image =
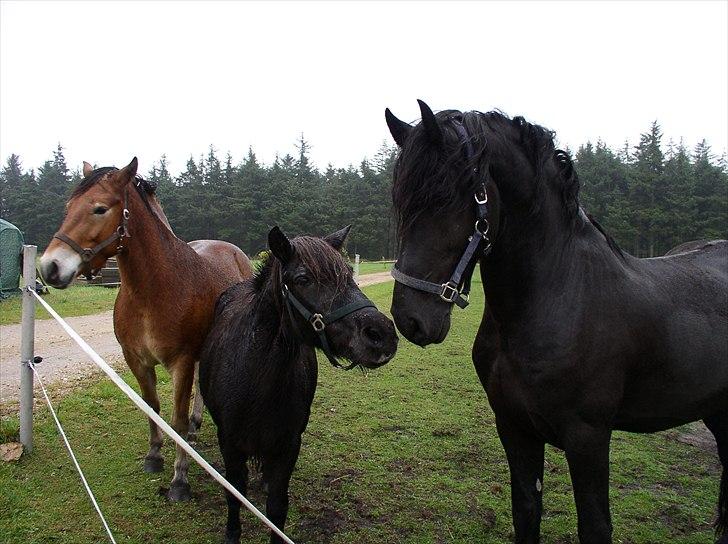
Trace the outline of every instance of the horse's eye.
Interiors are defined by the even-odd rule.
[[[97,206],[93,211],[94,214],[98,214],[100,215],[105,214],[108,210],[108,208],[104,206]]]
[[[305,274],[298,274],[294,279],[294,283],[297,285],[303,286],[307,285],[310,281],[310,278]]]

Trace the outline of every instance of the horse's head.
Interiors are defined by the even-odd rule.
[[[443,341],[449,330],[453,301],[463,306],[465,298],[456,296],[463,288],[478,259],[498,259],[503,252],[509,250],[506,231],[515,232],[528,222],[531,212],[549,199],[538,182],[544,169],[558,168],[551,133],[520,118],[510,119],[499,113],[461,112],[453,109],[435,113],[420,100],[422,121],[414,127],[400,120],[386,109],[386,120],[393,138],[400,148],[393,179],[393,202],[399,221],[399,252],[395,269],[400,273],[394,289],[392,311],[398,330],[411,341],[422,346]],[[468,259],[463,257],[473,236],[478,237]],[[457,285],[449,283],[459,265],[465,272],[456,278]],[[441,285],[442,292],[434,293]]]
[[[115,255],[121,247],[128,217],[128,201],[131,181],[135,179],[138,163],[135,157],[127,166],[120,170],[113,167],[95,169],[88,163],[84,162],[83,169],[84,178],[75,190],[66,205],[66,215],[58,231],[46,249],[40,261],[40,270],[46,282],[56,288],[66,288],[78,274],[89,274],[103,266],[107,259]]]
[[[383,365],[393,357],[396,351],[398,340],[393,323],[374,306],[360,290],[354,281],[351,269],[340,252],[350,228],[345,228],[323,238],[300,236],[290,240],[277,226],[269,232],[269,246],[274,259],[272,275],[275,279],[274,288],[280,290],[282,303],[287,306],[287,312],[295,327],[306,343],[321,347],[334,365],[338,356],[347,359],[353,364],[373,368]]]

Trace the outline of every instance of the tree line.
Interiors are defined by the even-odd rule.
[[[251,148],[239,163],[229,155],[221,159],[213,147],[196,161],[192,156],[179,176],[171,175],[165,155],[156,162],[145,177],[158,185],[157,195],[176,234],[183,239],[222,239],[232,242],[252,256],[266,248],[268,229],[275,224],[291,235],[306,233],[321,235],[350,224],[354,225],[347,249],[367,259],[392,259],[396,251],[396,221],[391,207],[390,188],[397,148],[384,143],[372,160],[363,160],[357,167],[316,169],[309,159],[310,143],[300,136],[296,154],[276,158],[271,165],[260,162]],[[658,256],[678,244],[695,238],[728,238],[728,172],[725,157],[716,158],[704,140],[690,151],[683,143],[663,145],[660,125],[656,121],[633,148],[628,143],[615,152],[601,141],[580,146],[574,156],[582,187],[579,197],[584,208],[601,222],[623,248],[638,256]],[[19,155],[11,154],[0,174],[0,216],[20,227],[27,241],[44,249],[61,222],[67,197],[81,178],[80,172],[68,169],[61,145],[37,170],[24,170]]]

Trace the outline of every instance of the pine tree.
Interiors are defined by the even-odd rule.
[[[694,219],[697,237],[707,239],[724,238],[728,237],[728,176],[725,171],[713,163],[714,158],[709,145],[703,139],[695,148],[693,155],[694,159],[693,168],[695,208],[696,215]]]
[[[647,253],[650,257],[656,255],[656,245],[658,232],[666,221],[663,212],[660,183],[663,167],[664,158],[660,145],[662,134],[658,121],[654,121],[648,132],[641,135],[640,143],[635,147],[633,177],[631,191],[631,211],[635,218],[637,227],[635,245],[635,254]]]

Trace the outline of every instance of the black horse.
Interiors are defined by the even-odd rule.
[[[472,351],[475,367],[496,417],[497,429],[509,462],[516,543],[539,542],[545,442],[564,450],[570,470],[578,516],[578,534],[582,543],[611,543],[612,527],[608,503],[609,446],[612,429],[650,433],[702,419],[715,436],[723,469],[716,527],[720,543],[728,540],[728,241],[688,244],[683,251],[669,257],[638,259],[622,252],[606,232],[578,206],[579,181],[568,154],[554,148],[553,134],[539,126],[495,112],[432,111],[421,101],[422,122],[413,127],[385,111],[389,129],[401,150],[394,170],[393,201],[399,216],[399,244],[392,309],[396,325],[406,338],[421,346],[441,342],[449,331],[452,302],[465,307],[470,276],[479,259],[487,305]]]
[[[332,364],[339,366],[337,356],[350,360],[352,364],[372,368],[383,365],[395,355],[398,340],[393,323],[375,308],[355,284],[349,267],[339,251],[349,231],[349,226],[325,238],[301,236],[290,241],[276,226],[269,233],[270,256],[254,278],[230,287],[218,300],[215,320],[202,351],[200,363],[200,383],[204,400],[217,426],[219,445],[225,463],[227,479],[245,496],[247,485],[247,459],[259,460],[268,489],[267,517],[283,530],[288,510],[288,484],[301,447],[301,435],[306,428],[317,383],[316,347],[322,348]],[[228,513],[225,542],[238,544],[241,534],[238,500],[227,492]],[[272,532],[271,542],[282,541]]]

